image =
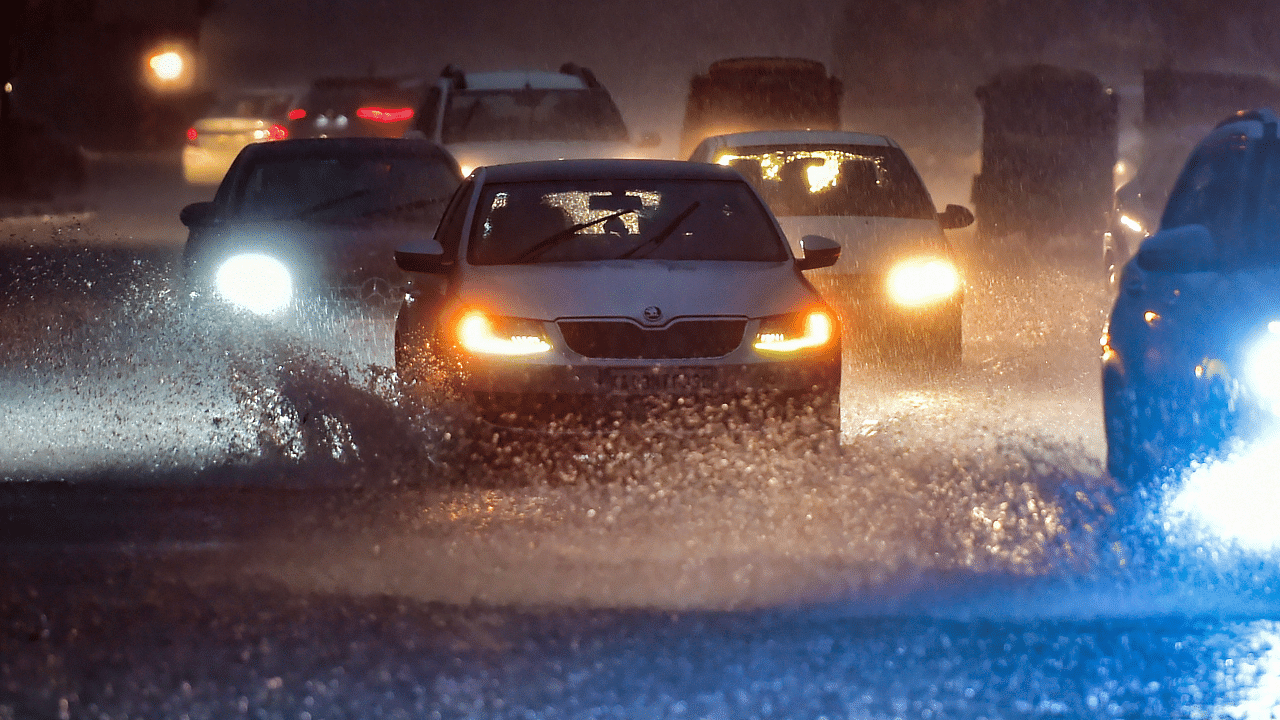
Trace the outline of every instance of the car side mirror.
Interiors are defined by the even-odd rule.
[[[661,143],[661,138],[659,134],[655,132],[645,132],[640,134],[639,138],[636,143],[638,148],[657,148]]]
[[[441,244],[434,238],[410,242],[397,248],[394,254],[396,264],[400,269],[410,272],[437,274],[447,272],[448,268],[445,262],[445,253]]]
[[[827,267],[835,264],[839,257],[841,250],[839,243],[832,239],[816,235],[804,235],[800,242],[803,257],[796,260],[797,269],[806,270]]]
[[[938,220],[941,226],[945,230],[961,229],[970,225],[974,222],[974,217],[971,211],[967,208],[963,206],[955,204],[948,204],[942,213],[938,213]]]
[[[1216,259],[1216,249],[1209,231],[1203,225],[1193,224],[1160,231],[1144,240],[1136,255],[1136,263],[1141,269],[1151,272],[1188,273],[1212,269]]]
[[[191,203],[181,209],[179,216],[181,223],[188,228],[206,226],[212,224],[215,216],[215,203],[210,201]]]

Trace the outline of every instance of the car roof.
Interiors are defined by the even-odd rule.
[[[1224,134],[1238,134],[1242,132],[1251,139],[1263,137],[1264,133],[1264,125],[1268,123],[1277,124],[1280,120],[1274,111],[1268,108],[1250,110],[1242,110],[1228,117],[1219,123],[1209,137],[1214,137]]]
[[[853,145],[898,147],[897,143],[883,135],[845,131],[809,130],[765,130],[733,133],[711,136],[703,140],[708,146],[718,148],[787,145]]]
[[[523,89],[587,89],[588,85],[584,79],[577,75],[560,72],[529,70],[507,70],[499,71],[467,72],[465,76],[466,89],[471,91]]]
[[[240,153],[248,159],[256,159],[264,157],[294,157],[361,154],[373,155],[386,154],[431,154],[438,155],[452,162],[452,156],[443,148],[431,141],[423,139],[385,138],[375,137],[345,137],[341,138],[300,138],[250,144]]]
[[[622,179],[635,180],[664,179],[687,180],[730,180],[743,181],[742,177],[733,169],[715,165],[672,160],[608,159],[590,159],[586,160],[554,160],[497,165],[476,169],[477,177],[483,172],[483,181],[487,183],[594,179],[609,180]]]

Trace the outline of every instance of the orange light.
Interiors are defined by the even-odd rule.
[[[792,335],[784,329],[772,330],[761,330],[754,345],[757,350],[776,352],[790,352],[821,347],[826,345],[833,339],[835,323],[830,314],[822,310],[815,310],[808,313],[804,320],[803,331],[798,335]]]
[[[299,120],[304,119],[307,115],[307,111],[303,108],[296,108],[291,110],[290,110],[287,116],[289,120]]]
[[[390,109],[378,107],[360,107],[356,113],[357,117],[377,122],[392,123],[411,119],[414,115],[413,109],[408,107]]]
[[[288,128],[280,124],[273,124],[269,130],[270,139],[275,140],[283,140],[288,139],[289,135]]]
[[[543,338],[535,334],[507,332],[500,332],[495,328],[493,320],[480,310],[468,310],[461,315],[456,326],[459,345],[465,350],[475,354],[513,356],[535,355],[549,351],[552,347]]]

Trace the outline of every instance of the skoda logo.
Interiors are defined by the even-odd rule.
[[[643,318],[646,323],[655,323],[661,320],[663,316],[660,308],[656,306],[649,306],[643,309]]]

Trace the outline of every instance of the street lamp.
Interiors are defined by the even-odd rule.
[[[149,86],[154,90],[163,92],[189,90],[192,86],[196,75],[191,51],[184,43],[168,42],[153,47],[144,54],[144,63],[143,74]]]

